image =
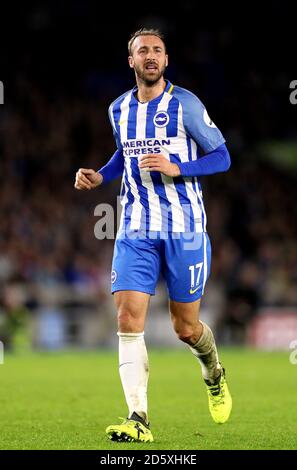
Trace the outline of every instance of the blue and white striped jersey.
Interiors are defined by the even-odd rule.
[[[205,108],[199,99],[192,93],[184,89],[173,85],[168,80],[163,94],[148,102],[144,103],[139,102],[135,96],[136,87],[121,96],[110,105],[109,115],[118,149],[122,150],[124,161],[124,169],[122,181],[121,196],[122,211],[120,228],[124,227],[134,230],[142,229],[153,231],[188,232],[206,232],[206,215],[204,206],[200,181],[199,177],[169,177],[155,171],[147,172],[138,167],[138,161],[141,156],[151,153],[162,154],[173,163],[193,161],[199,158],[201,149],[207,154],[226,142],[221,133],[210,119]]]

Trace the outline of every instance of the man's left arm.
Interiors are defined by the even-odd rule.
[[[158,154],[149,154],[142,157],[140,159],[139,167],[148,172],[157,171],[167,176],[174,177],[180,176],[187,177],[191,177],[209,175],[221,172],[227,171],[231,165],[231,161],[229,153],[225,144],[222,144],[216,149],[201,157],[196,160],[187,162],[170,162],[164,155]]]
[[[230,155],[227,148],[225,144],[221,144],[218,148],[201,157],[196,160],[187,162],[180,162],[176,163],[180,171],[180,175],[184,177],[191,177],[209,175],[221,172],[225,172],[231,167],[231,162]]]

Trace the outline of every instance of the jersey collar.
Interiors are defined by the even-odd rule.
[[[152,103],[156,101],[160,101],[165,92],[170,93],[172,92],[173,88],[173,86],[169,80],[165,79],[166,85],[165,89],[164,90],[160,95],[153,99],[147,102],[143,103],[137,100],[136,96],[138,89],[137,85],[136,84],[132,90],[132,98],[139,104],[143,104]]]

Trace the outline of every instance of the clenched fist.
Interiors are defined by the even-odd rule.
[[[89,190],[95,188],[101,184],[103,180],[103,178],[101,174],[97,172],[92,169],[88,169],[80,168],[76,173],[76,177],[74,187],[78,190]]]

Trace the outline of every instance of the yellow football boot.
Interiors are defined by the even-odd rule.
[[[111,441],[124,442],[153,442],[153,436],[149,428],[149,425],[145,423],[145,421],[134,412],[130,418],[124,419],[122,423],[117,425],[111,425],[106,428],[106,433]]]
[[[216,423],[221,424],[225,423],[228,419],[230,415],[232,407],[232,400],[227,384],[225,376],[225,370],[223,367],[221,374],[216,380],[214,384],[212,384],[206,380],[205,381],[207,388],[209,408],[211,415],[213,419]]]

